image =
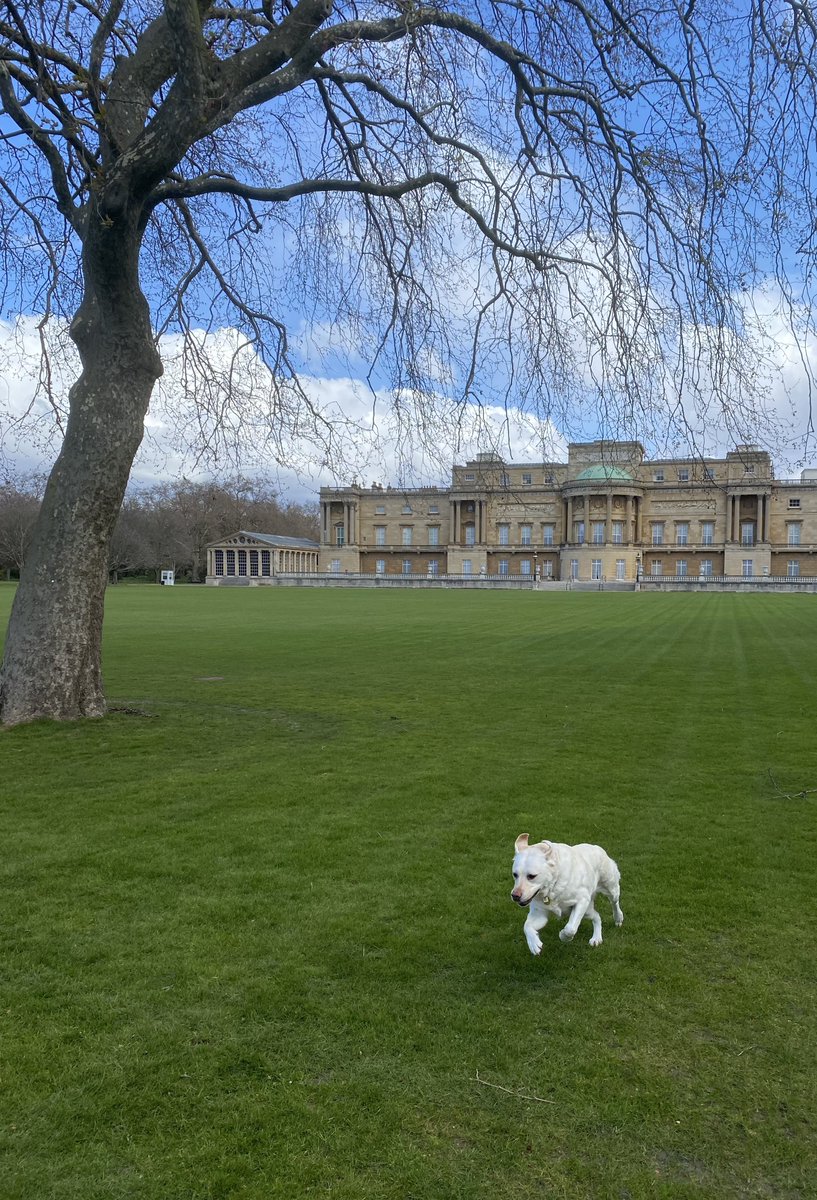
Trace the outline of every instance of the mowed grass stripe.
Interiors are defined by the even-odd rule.
[[[816,651],[810,596],[380,593],[208,589],[112,588],[107,601],[106,670],[111,702],[153,714],[8,731],[1,736],[4,918],[0,925],[3,971],[0,1193],[5,1197],[360,1197],[485,1198],[535,1190],[559,1197],[807,1197],[816,1168],[812,1108],[814,936],[811,928],[814,798],[780,795],[817,784],[812,752]],[[604,947],[562,946],[551,924],[540,960],[529,956],[509,894],[511,841],[521,830],[562,840],[600,840],[621,863],[626,924],[617,931],[604,908]]]

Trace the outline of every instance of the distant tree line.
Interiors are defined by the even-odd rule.
[[[110,580],[114,583],[123,577],[157,578],[162,569],[174,569],[178,578],[200,583],[206,575],[206,545],[241,529],[318,540],[318,518],[317,507],[284,503],[268,482],[261,477],[236,476],[220,481],[193,482],[187,479],[131,489],[125,499],[111,542],[108,561]],[[45,476],[25,475],[0,482],[0,569],[7,579],[17,577],[25,562],[34,523],[45,487]]]

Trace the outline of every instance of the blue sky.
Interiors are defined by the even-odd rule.
[[[611,325],[612,306],[587,282],[554,290],[549,311],[563,329],[546,350],[552,376],[531,372],[523,305],[514,315],[509,356],[497,340],[502,323],[484,328],[466,403],[459,405],[469,366],[463,343],[469,320],[490,295],[489,276],[462,223],[438,214],[430,225],[439,262],[426,262],[413,246],[413,285],[424,275],[439,328],[412,363],[425,387],[417,405],[377,352],[379,321],[377,280],[354,235],[353,219],[339,210],[327,226],[332,242],[322,261],[308,259],[298,226],[300,207],[287,205],[268,220],[262,239],[232,265],[289,328],[292,357],[305,398],[338,429],[333,446],[316,434],[307,407],[290,391],[278,392],[276,418],[271,420],[268,381],[251,354],[236,393],[234,419],[220,432],[210,422],[205,401],[195,409],[176,363],[178,324],[171,318],[164,343],[168,369],[151,407],[145,445],[136,466],[137,479],[232,469],[234,458],[245,471],[268,470],[294,499],[312,496],[318,485],[355,477],[365,481],[434,482],[445,479],[449,461],[488,448],[531,461],[561,456],[566,439],[638,435],[655,455],[684,449],[677,419],[685,405],[695,446],[707,453],[720,453],[748,437],[768,443],[783,473],[816,458],[805,435],[810,421],[809,368],[817,365],[811,336],[795,339],[785,294],[766,276],[775,259],[768,245],[754,259],[754,273],[747,271],[741,300],[756,319],[747,341],[765,351],[766,369],[755,390],[743,393],[743,420],[724,420],[717,401],[694,401],[689,379],[674,389],[669,385],[680,336],[678,329],[638,343],[654,357],[665,339],[666,360],[636,364],[653,410],[633,412],[628,420],[604,413],[605,389],[619,375],[620,360],[601,338],[595,350],[588,349],[588,322]],[[15,296],[7,291],[0,335],[0,410],[0,469],[47,468],[59,442],[59,419],[34,389],[36,340],[29,317],[39,315],[42,277],[23,270]],[[532,194],[521,196],[520,213],[561,237],[560,247],[594,265],[613,249],[605,230],[581,225],[551,190],[538,187],[539,213]],[[319,127],[298,110],[299,97],[289,111],[298,141],[268,146],[247,130],[258,176],[284,183],[297,155],[314,166],[324,150]],[[636,130],[646,151],[671,150],[681,113],[665,103],[666,91],[649,88],[618,104],[622,127]],[[219,372],[240,341],[231,307],[219,300],[203,272],[190,292],[192,329],[211,328],[206,350]],[[471,77],[476,117],[481,118],[491,164],[515,185],[513,160],[501,157],[509,124],[493,104],[492,81]],[[726,261],[737,252],[753,217],[764,217],[758,199],[736,190],[712,247]],[[714,58],[732,69],[745,39],[747,5],[741,3],[716,10],[733,25],[724,24]],[[158,324],[167,318],[169,297],[162,270],[150,270],[151,244],[145,254],[145,280]],[[702,103],[713,128],[728,118],[714,79],[703,78]],[[643,291],[652,320],[673,281],[666,270],[659,292],[657,276]],[[63,410],[72,368],[70,357],[55,388],[56,410]],[[702,393],[721,365],[712,353],[703,356]],[[801,264],[784,248],[777,266],[793,278]],[[685,181],[668,174],[663,184],[677,188],[671,204],[683,205]],[[807,183],[814,163],[800,152],[801,182]],[[783,85],[772,97],[783,109],[792,101]],[[625,216],[622,227],[637,241],[638,222]],[[701,335],[704,310],[683,336]],[[77,297],[69,286],[62,310],[68,314]],[[232,255],[229,238],[215,243],[225,259]],[[668,53],[678,60],[683,44],[668,40]],[[399,75],[402,49],[396,46],[391,65]],[[420,290],[407,312],[422,312]],[[787,167],[797,173],[797,147]],[[619,299],[635,307],[634,291]],[[810,311],[795,308],[794,315],[811,319]],[[403,350],[416,351],[410,336]]]

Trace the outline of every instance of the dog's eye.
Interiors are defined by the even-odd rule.
[[[531,873],[530,872],[527,876],[527,880],[532,881],[536,879],[536,875]]]

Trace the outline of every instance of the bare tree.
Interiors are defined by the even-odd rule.
[[[12,571],[18,573],[22,571],[29,549],[45,481],[41,476],[30,475],[0,483],[0,566],[10,578]]]
[[[744,298],[768,271],[787,276],[786,230],[801,230],[801,254],[811,252],[815,21],[809,0],[697,1],[477,0],[472,4],[399,0],[8,0],[0,5],[0,221],[5,237],[4,306],[68,320],[81,362],[62,443],[14,605],[0,681],[2,721],[103,714],[100,643],[109,544],[154,387],[163,370],[157,339],[166,334],[182,348],[180,404],[216,453],[242,422],[282,454],[285,431],[312,437],[330,461],[337,433],[303,386],[298,343],[286,332],[292,315],[322,327],[333,353],[341,342],[367,364],[373,386],[388,384],[406,437],[421,427],[428,445],[463,402],[513,396],[544,417],[592,417],[600,429],[639,433],[652,418],[682,424],[718,418],[739,430],[755,419],[756,362],[746,350]],[[201,329],[233,329],[232,352],[213,362]],[[801,315],[794,283],[782,292],[794,315]]]

